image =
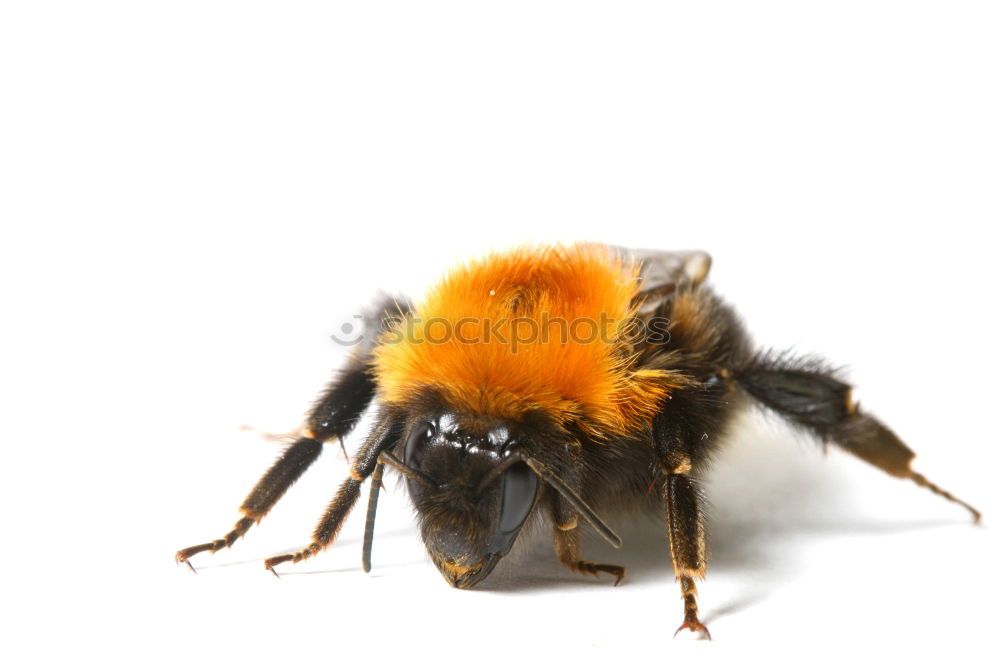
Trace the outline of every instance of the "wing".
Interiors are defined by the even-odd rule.
[[[686,251],[663,251],[659,250],[616,248],[623,256],[631,258],[640,263],[641,290],[637,297],[645,304],[640,309],[639,314],[647,314],[648,310],[655,309],[662,297],[672,293],[680,283],[689,282],[697,285],[705,280],[711,267],[711,257],[707,252],[698,250]]]
[[[675,285],[679,282],[689,280],[696,284],[701,283],[707,277],[711,264],[711,258],[708,253],[700,250],[671,252],[654,250],[629,250],[633,257],[642,263],[641,276],[643,283],[643,292],[659,288],[669,285]]]

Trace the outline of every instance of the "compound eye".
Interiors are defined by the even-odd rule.
[[[508,548],[527,517],[534,503],[538,482],[538,478],[532,470],[522,461],[511,466],[503,475],[501,513],[498,535]]]
[[[434,426],[429,423],[423,423],[416,426],[411,432],[407,439],[404,452],[404,462],[407,466],[415,469],[419,469],[420,462],[427,443],[433,436],[435,432]]]

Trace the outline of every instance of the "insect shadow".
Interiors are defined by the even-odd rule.
[[[930,529],[955,524],[962,520],[930,520],[917,517],[911,520],[878,519],[852,512],[850,505],[850,483],[832,472],[814,443],[749,411],[734,430],[741,433],[723,448],[706,480],[706,494],[713,498],[707,513],[712,564],[708,573],[708,586],[715,577],[737,582],[736,594],[707,609],[706,622],[741,612],[761,602],[799,576],[806,557],[804,552],[810,540],[857,535],[891,538],[892,534]],[[666,594],[675,581],[664,520],[654,510],[615,523],[625,544],[617,551],[593,533],[587,535],[583,549],[592,560],[624,565],[627,573],[621,584],[663,584]],[[497,593],[576,588],[595,585],[610,587],[611,580],[574,576],[553,560],[549,526],[535,526],[526,545],[515,550],[494,577],[477,588]]]

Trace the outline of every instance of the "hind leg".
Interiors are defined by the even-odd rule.
[[[979,522],[981,514],[973,507],[932,483],[910,467],[915,453],[903,443],[897,435],[875,418],[861,411],[851,396],[851,387],[837,378],[832,371],[816,362],[779,357],[759,359],[747,367],[734,373],[734,377],[752,397],[792,422],[808,429],[825,441],[831,441],[850,453],[893,476],[910,480],[963,507],[971,513],[975,522]]]
[[[972,515],[974,522],[979,523],[981,519],[981,513],[972,506],[927,480],[924,476],[911,468],[911,463],[915,455],[890,429],[873,417],[853,408],[853,413],[836,424],[832,436],[841,448],[893,476],[912,480],[917,484],[967,509]]]

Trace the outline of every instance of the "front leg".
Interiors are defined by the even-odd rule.
[[[596,563],[581,559],[579,549],[579,527],[576,520],[569,526],[564,527],[559,525],[555,526],[554,540],[557,557],[562,564],[571,570],[583,574],[590,574],[596,576],[600,573],[607,573],[615,577],[615,583],[616,587],[625,575],[625,568],[618,565]]]
[[[354,457],[348,478],[344,480],[315,528],[311,543],[306,547],[298,551],[269,558],[264,562],[265,568],[277,575],[274,566],[286,562],[298,562],[318,554],[335,540],[343,524],[359,497],[361,484],[379,467],[379,456],[399,443],[405,424],[404,419],[397,413],[386,410],[376,416],[377,423]]]
[[[625,575],[625,568],[617,565],[595,563],[581,559],[579,546],[580,522],[580,514],[563,496],[556,494],[551,509],[554,527],[554,542],[556,555],[561,564],[575,572],[597,576],[600,572],[607,573],[615,577],[616,587]],[[579,459],[579,444],[574,442],[567,449],[570,460],[569,466],[563,470],[561,478],[577,495],[581,494],[582,463]]]

